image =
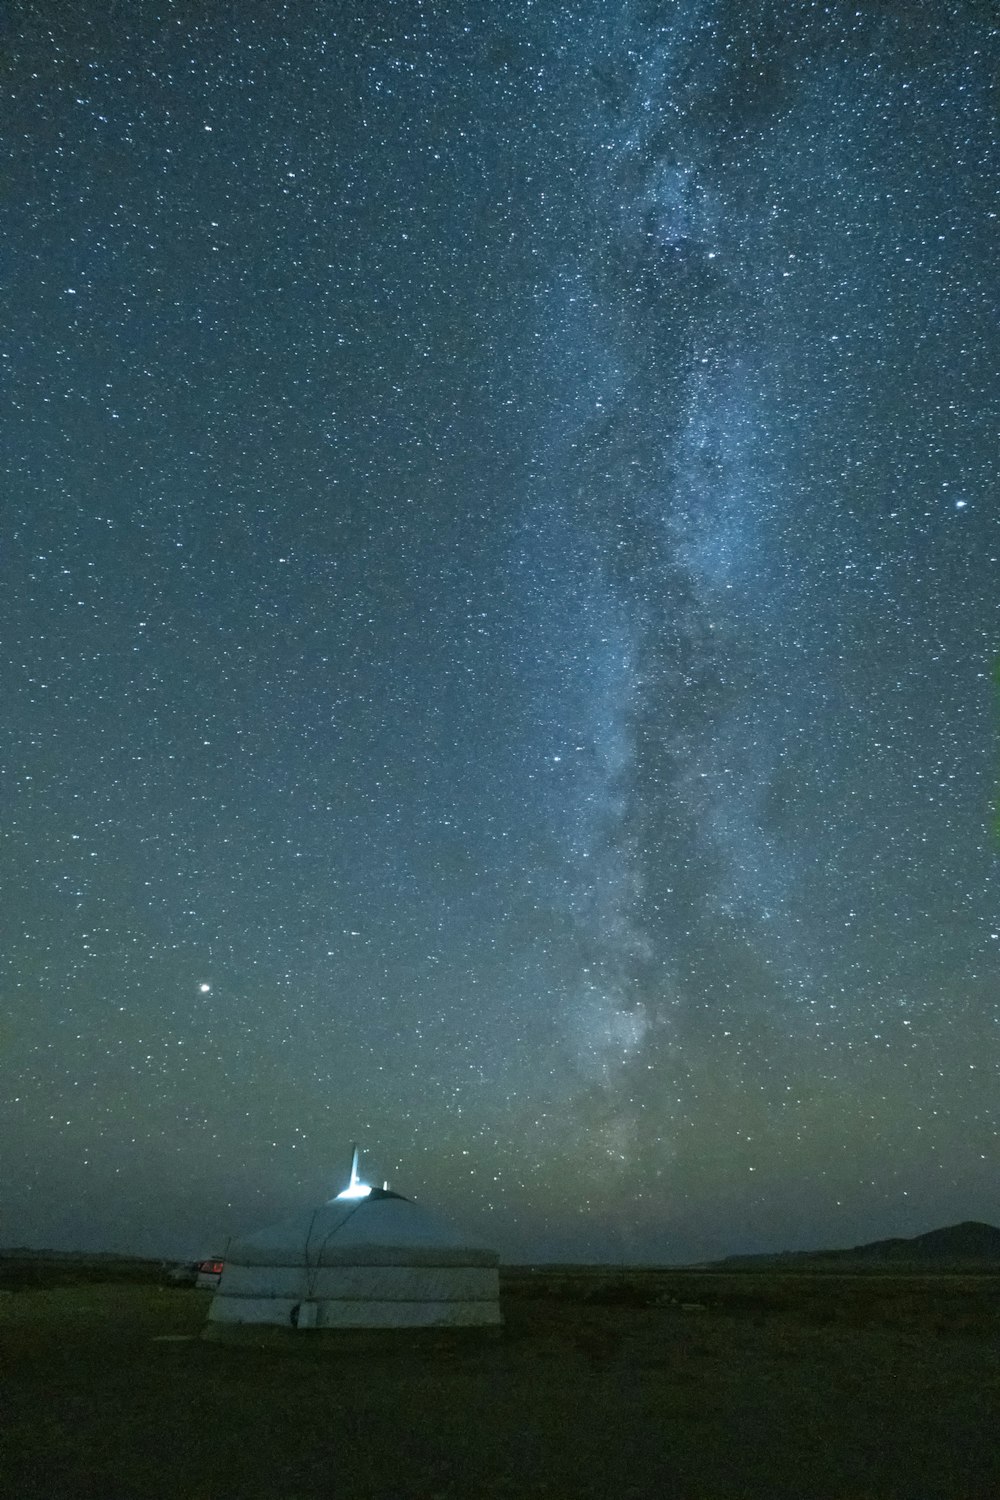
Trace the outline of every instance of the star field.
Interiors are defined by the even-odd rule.
[[[997,1220],[998,1209],[1000,637],[1000,342],[1000,20],[991,4],[585,3],[222,6],[155,0],[127,6],[14,6],[1,35],[5,169],[2,667],[4,804],[0,1150],[5,1186],[3,1242],[186,1255],[338,1190],[354,1138],[372,1177],[436,1204],[516,1258],[673,1260],[915,1233],[957,1219]]]

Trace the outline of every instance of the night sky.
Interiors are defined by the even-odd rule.
[[[963,1218],[1000,1222],[1000,681],[1000,11],[991,0],[388,1],[13,0],[2,25],[3,283],[0,1078],[1,1243],[192,1255],[342,1188],[355,1138],[370,1176],[454,1217],[511,1258],[673,1260],[911,1234]]]

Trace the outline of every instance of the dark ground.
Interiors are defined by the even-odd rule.
[[[215,1346],[196,1340],[212,1294],[132,1282],[32,1286],[0,1293],[0,1492],[5,1497],[92,1497],[96,1500],[314,1500],[472,1500],[505,1497],[701,1500],[758,1496],[765,1500],[1000,1500],[1000,1276],[858,1276],[588,1271],[505,1274],[504,1335],[493,1343],[367,1351],[262,1351]]]

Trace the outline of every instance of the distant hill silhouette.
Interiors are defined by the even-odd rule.
[[[134,1263],[149,1263],[149,1257],[140,1257],[112,1251],[70,1251],[22,1247],[0,1247],[0,1258],[8,1259],[77,1262],[88,1264],[112,1261]]]
[[[930,1231],[912,1238],[891,1238],[844,1249],[781,1252],[776,1254],[739,1255],[728,1257],[716,1264],[729,1268],[778,1266],[810,1268],[875,1268],[881,1266],[904,1266],[931,1270],[953,1267],[988,1267],[1000,1269],[1000,1229],[985,1223],[966,1221],[955,1225]]]

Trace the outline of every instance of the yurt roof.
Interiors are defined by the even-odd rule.
[[[227,1264],[250,1266],[322,1266],[351,1264],[496,1266],[497,1253],[469,1240],[443,1220],[404,1197],[375,1188],[368,1196],[351,1199],[338,1198],[263,1230],[231,1242],[226,1253]]]

